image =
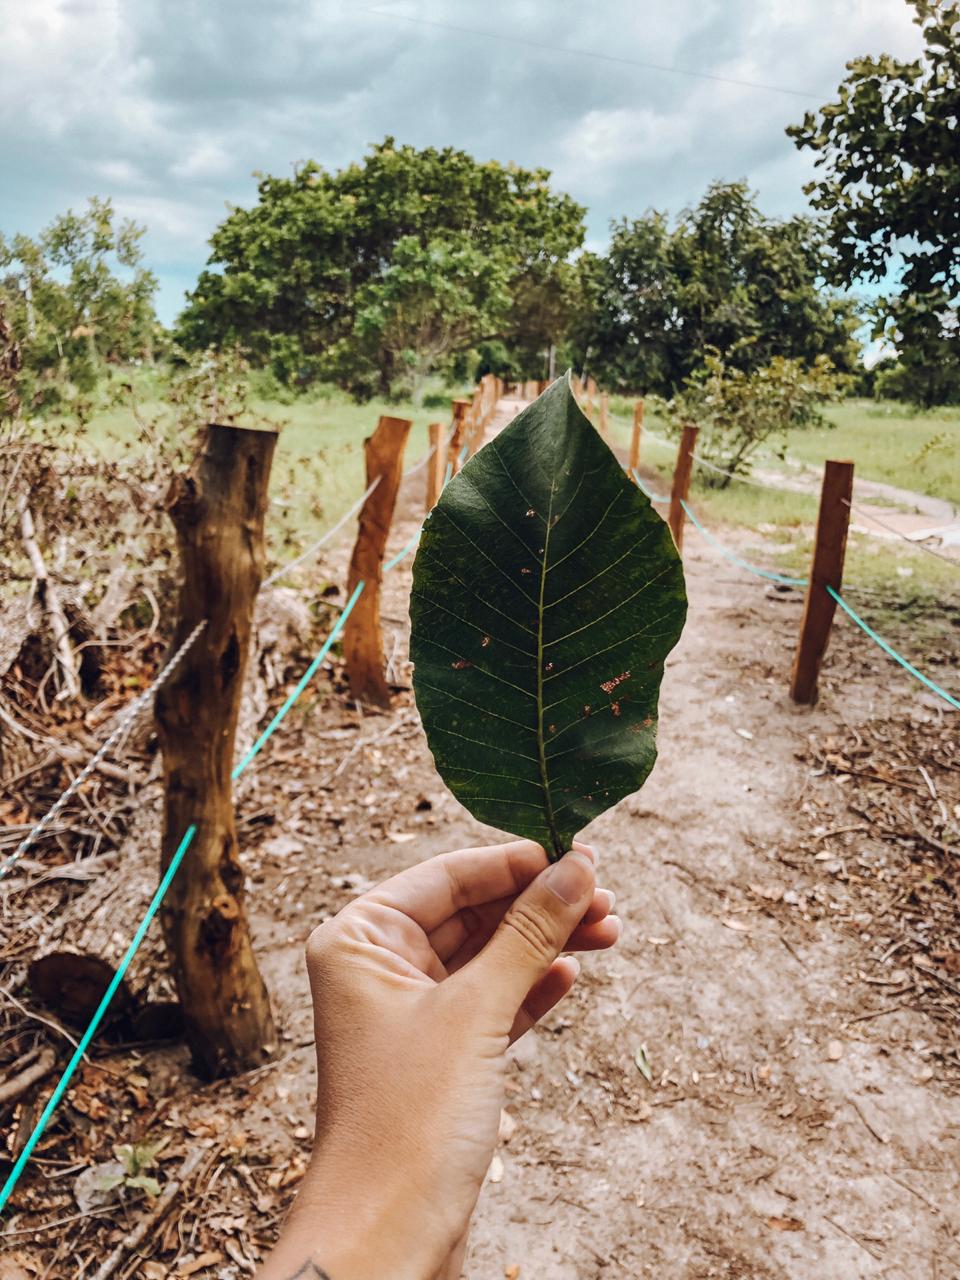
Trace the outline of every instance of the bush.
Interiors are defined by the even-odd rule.
[[[720,487],[727,487],[732,476],[749,472],[753,454],[762,444],[772,445],[779,457],[784,455],[789,431],[831,425],[820,411],[823,404],[840,396],[847,388],[850,378],[837,372],[828,358],[819,355],[809,367],[799,360],[775,357],[769,364],[749,373],[727,365],[716,352],[708,354],[701,369],[688,378],[683,391],[671,400],[656,402],[669,427],[678,432],[682,423],[691,422],[700,427],[698,453],[729,475],[715,477]]]

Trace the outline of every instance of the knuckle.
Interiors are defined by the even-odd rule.
[[[312,974],[318,973],[325,968],[336,940],[334,922],[330,920],[315,927],[308,936],[305,948],[308,971]]]
[[[504,926],[513,931],[526,953],[539,961],[550,961],[555,957],[557,948],[555,943],[551,917],[547,910],[535,902],[527,902],[519,901],[504,918]]]

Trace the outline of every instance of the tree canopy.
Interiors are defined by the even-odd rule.
[[[730,366],[748,372],[768,365],[775,356],[811,362],[824,354],[840,369],[851,368],[856,358],[852,304],[821,289],[820,277],[823,248],[821,229],[810,218],[768,219],[760,213],[745,182],[713,183],[697,206],[684,211],[672,228],[666,215],[652,210],[638,220],[614,223],[609,251],[603,256],[584,254],[580,266],[586,303],[573,331],[576,358],[609,387],[671,396],[712,350]]]
[[[826,272],[834,283],[851,287],[867,280],[888,286],[874,308],[876,335],[886,334],[902,353],[900,380],[907,393],[925,405],[960,397],[960,333],[956,320],[960,293],[960,5],[939,0],[911,0],[924,38],[923,54],[909,63],[885,54],[859,58],[847,64],[849,74],[839,87],[836,100],[805,116],[803,123],[787,129],[797,146],[815,152],[819,176],[805,188],[814,207],[826,217],[831,250]]]
[[[91,392],[106,364],[128,362],[151,356],[157,324],[153,306],[156,278],[143,266],[140,242],[145,229],[128,220],[118,222],[110,201],[92,198],[84,212],[59,215],[35,240],[19,233],[8,241],[0,235],[0,309],[18,346],[17,395],[25,409],[49,407],[76,393]]]
[[[359,395],[410,390],[424,373],[460,351],[497,339],[539,352],[564,329],[574,274],[568,260],[584,239],[583,207],[550,188],[548,171],[476,161],[463,151],[399,145],[389,136],[358,163],[331,174],[313,161],[300,165],[291,178],[260,176],[256,206],[233,209],[213,234],[211,258],[179,321],[178,339],[187,348],[238,342],[288,383],[329,376]],[[531,308],[530,297],[540,298],[542,306]]]

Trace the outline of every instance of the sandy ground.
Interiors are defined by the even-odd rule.
[[[799,828],[811,826],[802,806],[811,767],[799,758],[808,739],[895,705],[912,714],[934,715],[923,695],[879,663],[865,681],[826,676],[818,709],[798,710],[785,693],[801,603],[717,561],[690,530],[685,560],[692,609],[684,637],[668,663],[662,698],[659,763],[644,789],[598,819],[584,834],[600,850],[604,882],[616,890],[626,933],[615,955],[588,957],[578,991],[514,1051],[508,1132],[479,1207],[466,1271],[471,1280],[514,1275],[570,1280],[609,1276],[782,1278],[865,1277],[959,1277],[960,1097],[939,1085],[930,1063],[931,1026],[919,1012],[856,1022],[873,992],[862,981],[865,947],[848,929],[789,906],[817,874],[780,860]],[[430,853],[491,838],[441,787],[417,725],[373,747],[371,793],[352,796],[369,814],[390,814],[385,838],[344,844],[328,863],[334,886],[356,887]],[[389,579],[384,601],[402,654],[409,565]],[[307,1032],[303,987],[297,978],[285,986],[286,1017]],[[305,916],[335,904],[312,898],[313,871],[303,883]],[[409,507],[394,540],[402,546],[417,518]],[[649,1064],[652,1083],[638,1069],[638,1049]],[[276,954],[276,985],[287,959]]]
[[[603,882],[615,889],[626,932],[615,954],[587,957],[577,991],[514,1049],[503,1137],[476,1214],[466,1272],[470,1280],[607,1280],[613,1278],[780,1280],[956,1280],[960,1275],[960,1098],[956,1075],[942,1066],[957,1037],[917,1008],[875,1016],[877,992],[896,986],[905,956],[877,957],[867,916],[852,914],[850,886],[824,882],[823,864],[794,852],[818,819],[821,791],[831,784],[810,767],[809,742],[886,715],[938,718],[932,699],[846,631],[835,643],[816,710],[797,709],[785,692],[801,602],[717,560],[690,530],[685,557],[691,609],[684,637],[668,663],[662,698],[659,761],[645,788],[598,819],[584,834],[599,850]],[[339,691],[320,685],[251,774],[240,800],[257,946],[284,1033],[278,1061],[243,1083],[197,1092],[180,1049],[145,1053],[140,1066],[177,1155],[187,1140],[237,1144],[254,1187],[223,1154],[205,1214],[229,1184],[233,1195],[195,1238],[180,1216],[180,1262],[212,1247],[221,1259],[189,1274],[227,1278],[248,1273],[222,1245],[234,1230],[242,1257],[270,1238],[309,1152],[314,1086],[303,942],[311,927],[372,881],[431,854],[493,838],[445,791],[433,767],[407,689],[391,716],[359,716]],[[410,686],[406,659],[410,557],[386,580],[383,613],[396,683]],[[422,515],[423,474],[408,480],[390,545],[402,548]],[[154,1260],[123,1273],[150,1278],[187,1274]],[[177,1241],[172,1227],[150,1252],[155,1260]],[[341,581],[346,555],[331,555],[330,576]],[[869,836],[841,836],[852,857]]]

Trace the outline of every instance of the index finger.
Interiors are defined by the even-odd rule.
[[[386,905],[406,914],[428,934],[460,910],[519,894],[544,869],[548,861],[544,849],[533,841],[518,840],[492,846],[469,848],[435,856],[393,876],[356,901],[361,904],[364,899]],[[593,851],[578,845],[592,857]]]

